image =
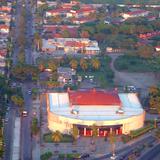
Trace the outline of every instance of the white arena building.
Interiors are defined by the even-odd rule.
[[[79,131],[79,135],[86,136],[92,136],[92,126],[95,125],[97,126],[98,134],[100,136],[107,136],[108,133],[113,131],[117,134],[128,134],[131,130],[135,130],[140,128],[144,126],[145,113],[140,103],[136,93],[119,93],[115,91],[111,92],[106,91],[102,90],[98,90],[92,89],[94,90],[88,90],[70,91],[70,90],[64,93],[47,93],[47,101],[48,123],[48,128],[53,131],[58,130],[63,133],[71,133],[74,124],[78,127]]]

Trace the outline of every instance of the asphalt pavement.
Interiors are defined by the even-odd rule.
[[[13,133],[15,121],[16,114],[16,110],[17,109],[13,108],[14,107],[10,105],[10,110],[9,110],[7,115],[6,116],[4,128],[4,133],[5,149],[4,156],[4,160],[11,160],[12,149],[13,139]]]
[[[151,135],[148,136],[142,139],[137,142],[125,147],[118,150],[116,152],[117,157],[116,160],[117,160],[121,159],[119,158],[123,156],[124,157],[123,160],[127,160],[126,159],[136,147],[141,145],[145,143],[149,143],[154,142],[156,138]],[[109,154],[96,158],[91,159],[93,160],[105,160],[110,158],[111,156],[111,154]]]
[[[28,115],[27,117],[23,117],[21,123],[21,156],[21,160],[31,160],[32,158],[32,146],[31,129],[31,118],[32,112],[31,114],[32,104],[32,96],[27,93],[29,89],[30,91],[32,87],[32,84],[30,83],[24,82],[23,85],[22,89],[24,98],[25,105],[24,103],[24,110],[28,111]],[[32,65],[32,44],[31,37],[33,30],[33,24],[32,9],[30,5],[30,3],[28,3],[28,0],[25,0],[26,4],[25,6],[26,12],[26,38],[25,55],[26,64],[28,64]]]

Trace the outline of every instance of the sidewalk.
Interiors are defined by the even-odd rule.
[[[40,160],[40,154],[41,156],[40,147],[40,136],[38,132],[37,136],[32,136],[32,159],[35,160]],[[36,115],[36,116],[38,120],[39,123],[40,121],[40,102],[38,98],[37,99],[33,101],[32,106],[32,113],[34,113],[35,111]]]

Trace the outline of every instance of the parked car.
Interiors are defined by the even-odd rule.
[[[85,158],[89,158],[90,156],[90,155],[86,153],[80,156],[81,159]]]

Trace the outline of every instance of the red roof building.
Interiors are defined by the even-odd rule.
[[[156,46],[155,49],[157,52],[160,52],[160,46]]]
[[[0,11],[6,12],[10,12],[11,11],[11,7],[5,6],[1,6],[0,9]]]
[[[116,105],[121,106],[121,102],[120,99],[118,95],[118,93],[114,92],[98,91],[94,89],[93,90],[87,91],[68,91],[69,93],[69,99],[71,104],[74,105]]]

